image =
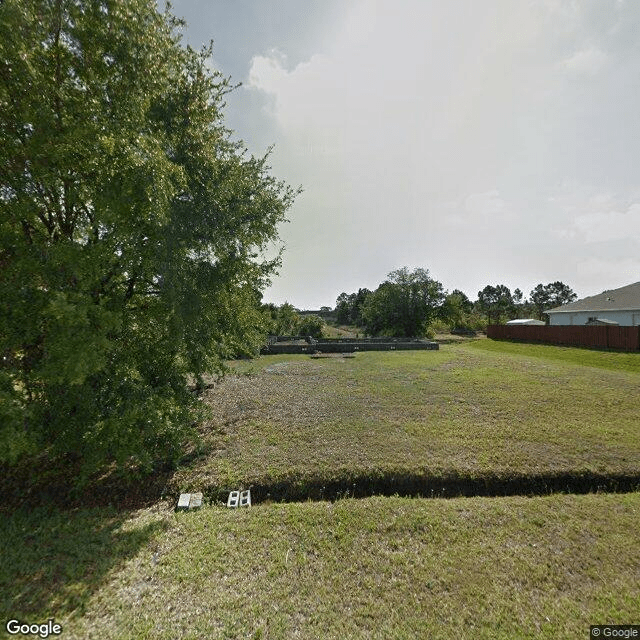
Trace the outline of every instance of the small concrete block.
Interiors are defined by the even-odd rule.
[[[245,490],[240,493],[240,506],[251,506],[251,499],[250,492],[249,490]]]
[[[189,509],[198,509],[202,506],[203,494],[199,492],[197,493],[191,494],[189,505]]]
[[[227,505],[229,507],[234,508],[238,507],[238,505],[240,497],[240,492],[238,491],[231,491],[228,498]]]
[[[177,506],[177,510],[182,510],[182,509],[186,510],[189,509],[191,497],[191,494],[187,493],[183,494],[180,494],[180,495]]]

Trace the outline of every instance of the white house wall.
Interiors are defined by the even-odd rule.
[[[595,317],[615,321],[621,326],[640,326],[640,309],[633,311],[591,311],[569,312],[562,312],[549,314],[550,321],[550,325],[585,325],[589,318]]]

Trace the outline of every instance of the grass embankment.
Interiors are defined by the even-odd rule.
[[[438,493],[439,485],[449,483],[456,491],[465,492],[512,493],[506,485],[522,483],[517,492],[541,492],[544,488],[580,490],[580,479],[597,484],[604,478],[640,478],[640,412],[637,401],[640,384],[640,356],[544,346],[500,343],[485,340],[458,345],[443,345],[439,351],[359,353],[355,359],[327,358],[314,360],[306,356],[267,356],[250,363],[237,363],[236,374],[208,392],[204,400],[213,406],[215,418],[202,427],[202,438],[213,451],[176,475],[171,486],[177,490],[202,490],[210,496],[231,488],[257,486],[263,494],[272,486],[272,497],[292,498],[318,494],[322,486],[349,489],[353,483],[355,494],[379,491],[381,485],[409,494],[426,478]]]
[[[328,324],[324,323],[322,330],[322,337],[327,338],[352,338],[364,336],[362,328],[353,326]]]
[[[288,638],[458,638],[463,639],[586,638],[590,624],[634,622],[640,609],[640,549],[637,534],[640,494],[426,500],[382,497],[334,502],[259,505],[242,511],[210,506],[193,513],[174,513],[162,505],[126,516],[107,510],[17,512],[0,521],[0,547],[3,559],[0,571],[1,617],[40,622],[52,617],[64,627],[62,637],[70,639]]]

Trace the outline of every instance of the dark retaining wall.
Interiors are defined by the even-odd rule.
[[[425,341],[417,338],[408,338],[402,337],[398,338],[392,337],[367,337],[365,338],[319,338],[315,340],[320,344],[325,343],[343,343],[347,344],[354,343],[370,344],[387,343],[419,343]]]
[[[305,344],[280,344],[278,343],[264,346],[261,350],[261,355],[276,354],[312,354],[317,352],[328,353],[350,353],[358,351],[377,351],[400,350],[439,350],[439,345],[435,342],[386,342],[382,343],[346,342],[324,342],[313,345]]]
[[[379,343],[407,343],[424,342],[424,340],[418,338],[394,337],[387,337],[373,337],[351,338],[314,338],[315,342],[320,343]],[[270,344],[285,342],[308,341],[309,336],[300,336],[270,335],[267,342]]]

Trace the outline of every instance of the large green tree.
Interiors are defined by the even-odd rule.
[[[159,13],[154,0],[5,0],[0,6],[0,406],[0,459],[10,459],[37,447],[83,459],[87,469],[106,461],[148,464],[175,452],[183,427],[193,422],[195,402],[187,387],[188,378],[199,380],[206,371],[220,371],[226,356],[255,349],[262,339],[264,315],[259,310],[260,293],[280,261],[263,259],[263,249],[277,238],[277,228],[297,192],[271,177],[265,158],[252,158],[222,122],[223,96],[231,89],[229,80],[208,69],[209,51],[196,52],[180,44],[179,22],[168,13]]]
[[[531,291],[530,296],[531,302],[535,309],[539,319],[542,319],[543,315],[546,310],[572,302],[577,299],[577,294],[567,285],[560,281],[556,281],[547,285],[539,284]]]
[[[482,290],[478,292],[478,299],[477,304],[480,312],[486,315],[489,324],[497,324],[506,316],[512,315],[515,308],[514,301],[511,292],[507,286],[501,284],[496,286],[488,285]]]
[[[296,309],[292,304],[285,302],[279,307],[272,303],[263,304],[263,309],[268,319],[268,327],[269,333],[284,336],[289,336],[298,335],[301,322],[301,317]]]
[[[442,284],[429,276],[428,270],[418,268],[412,271],[405,267],[388,274],[386,281],[366,297],[362,307],[362,320],[367,332],[373,335],[385,335],[401,337],[419,337],[424,335],[431,321],[440,316],[445,298]]]
[[[347,294],[343,292],[337,298],[335,311],[337,322],[344,324],[349,324],[358,326],[362,326],[362,308],[366,299],[372,292],[366,288],[360,288],[357,293]]]
[[[449,324],[451,328],[463,327],[467,322],[469,315],[473,309],[473,304],[466,295],[460,289],[454,289],[450,294],[446,295],[441,311],[441,315],[442,319]]]

